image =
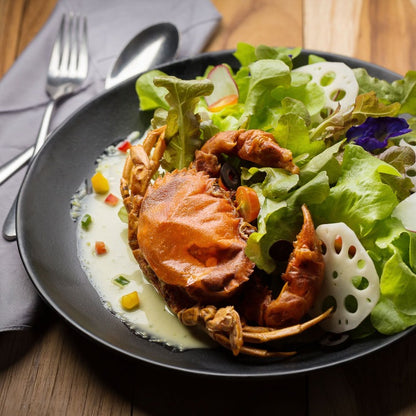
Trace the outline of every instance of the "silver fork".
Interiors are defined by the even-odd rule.
[[[44,143],[47,137],[52,114],[57,103],[62,99],[73,93],[87,78],[88,70],[87,22],[85,17],[71,15],[63,15],[59,31],[52,50],[47,76],[46,91],[51,99],[46,108],[41,124],[35,145],[31,151],[27,150],[25,153],[31,152],[30,156],[32,161]],[[17,197],[12,205],[10,210],[3,225],[3,237],[10,242],[16,239],[15,213],[16,213]]]

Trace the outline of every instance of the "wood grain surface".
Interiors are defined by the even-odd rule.
[[[48,309],[39,328],[25,332],[0,334],[0,415],[174,415],[178,414],[205,415],[339,415],[416,415],[416,336],[411,336],[379,352],[346,364],[302,376],[272,381],[260,380],[255,383],[243,381],[233,382],[233,391],[240,392],[231,396],[229,382],[223,379],[207,379],[181,374],[168,375],[160,369],[141,364],[107,350],[80,335]],[[406,0],[212,0],[223,17],[218,31],[207,46],[206,51],[234,48],[239,41],[278,46],[297,46],[347,55],[376,63],[403,75],[410,69],[416,69],[416,59],[413,47],[416,43],[416,1]],[[5,74],[22,51],[39,31],[53,9],[56,0],[0,0],[0,77]]]

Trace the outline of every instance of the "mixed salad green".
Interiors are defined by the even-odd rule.
[[[416,229],[412,211],[416,206],[415,194],[416,112],[416,71],[410,71],[401,79],[391,83],[371,77],[364,68],[350,69],[343,64],[336,66],[315,55],[309,55],[309,64],[301,69],[294,68],[293,61],[300,53],[301,49],[276,48],[239,43],[235,55],[241,65],[236,72],[224,65],[234,86],[237,99],[223,100],[226,105],[208,106],[206,98],[213,94],[221,95],[221,87],[229,93],[234,88],[227,79],[213,82],[210,75],[214,68],[209,66],[204,75],[193,80],[182,80],[155,70],[141,76],[135,84],[142,110],[156,110],[151,125],[155,128],[167,124],[166,137],[168,144],[163,163],[166,170],[186,168],[194,157],[194,151],[206,140],[219,131],[242,129],[259,129],[272,133],[280,146],[290,149],[301,173],[292,174],[282,169],[247,165],[243,161],[230,159],[240,170],[243,183],[255,189],[262,205],[257,221],[257,231],[248,238],[246,254],[259,268],[270,274],[279,272],[279,262],[272,254],[276,243],[283,240],[293,241],[302,224],[301,205],[307,204],[316,225],[342,222],[352,229],[373,261],[380,280],[380,298],[370,314],[354,331],[355,336],[364,336],[376,331],[385,334],[393,334],[416,324]],[[340,80],[336,89],[329,94],[326,89]],[[323,75],[318,79],[314,76],[319,68]],[[328,100],[337,104],[329,109]],[[351,100],[343,105],[344,98]]]

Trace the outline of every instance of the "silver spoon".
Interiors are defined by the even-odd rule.
[[[160,64],[170,61],[176,54],[179,43],[179,34],[176,26],[170,23],[161,23],[149,27],[134,37],[125,47],[121,53],[107,76],[105,83],[105,88],[107,89],[122,82],[123,81]]]
[[[160,64],[168,62],[174,58],[178,49],[179,39],[179,34],[177,29],[172,23],[160,23],[149,27],[138,34],[127,44],[115,62],[113,67],[106,77],[105,84],[106,89],[116,85],[129,78]],[[0,167],[0,185],[27,163],[33,155],[34,146],[31,146]]]
[[[161,23],[149,27],[138,34],[127,44],[120,54],[106,78],[105,87],[107,89],[116,85],[127,79],[158,65],[168,62],[175,57],[179,43],[179,34],[176,26],[170,23]],[[34,146],[32,146],[11,160],[0,167],[0,185],[16,172],[29,161],[33,154]],[[8,215],[3,225],[2,233],[4,238],[8,241],[14,241],[16,238],[16,232],[15,217],[14,212]]]

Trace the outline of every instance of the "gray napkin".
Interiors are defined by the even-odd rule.
[[[80,92],[61,103],[54,113],[51,128],[55,128],[76,109],[103,90],[105,77],[120,51],[136,33],[153,24],[163,22],[170,22],[176,24],[180,33],[180,44],[177,58],[195,55],[202,50],[219,23],[221,17],[209,0],[60,0],[46,24],[18,59],[10,70],[0,81],[0,166],[35,141],[40,123],[48,98],[45,89],[46,74],[52,46],[57,34],[62,14],[70,11],[87,17],[90,57],[90,66],[89,75]],[[26,273],[18,253],[17,244],[7,242],[0,237],[0,332],[31,327],[39,318],[43,305]],[[0,225],[2,225],[9,209],[17,194],[26,169],[22,170],[0,186]]]

